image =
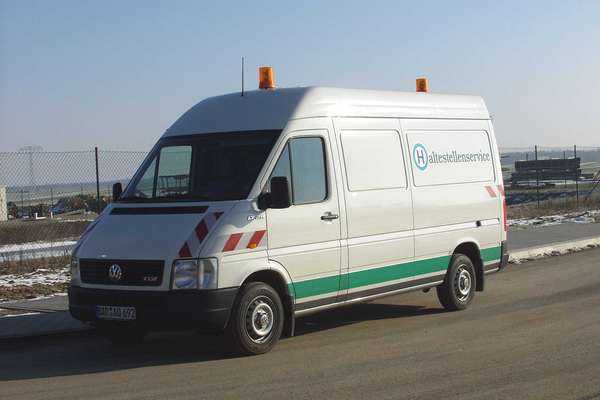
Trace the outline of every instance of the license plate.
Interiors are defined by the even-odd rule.
[[[122,320],[136,320],[136,308],[134,307],[110,306],[98,305],[96,307],[96,317],[99,319]]]

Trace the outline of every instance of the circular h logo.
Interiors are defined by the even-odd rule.
[[[114,264],[109,267],[108,275],[110,280],[116,283],[121,280],[122,274],[122,269],[119,265],[115,264]]]
[[[428,158],[428,154],[426,148],[422,144],[418,143],[413,146],[413,160],[415,164],[419,170],[423,171],[427,169],[429,163]]]

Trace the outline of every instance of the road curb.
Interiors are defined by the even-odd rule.
[[[600,236],[570,241],[553,243],[514,251],[509,251],[509,263],[518,264],[523,262],[530,261],[552,256],[557,256],[588,249],[600,247]]]

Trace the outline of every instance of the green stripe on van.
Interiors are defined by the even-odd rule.
[[[501,246],[496,246],[498,247],[486,248],[488,249],[483,249],[480,251],[481,257],[483,262],[498,260],[501,258],[501,250],[502,252]]]
[[[446,270],[450,259],[448,255],[434,258],[399,264],[366,270],[354,272],[350,274],[349,287],[351,289],[364,286],[386,282],[434,272]]]
[[[340,290],[350,289],[397,280],[430,273],[446,270],[450,260],[450,256],[443,256],[433,258],[398,264],[344,274],[340,276],[337,275],[312,279],[288,284],[289,292],[294,294],[296,299],[298,299],[330,293]],[[481,256],[483,261],[492,261],[500,258],[501,250],[500,246],[481,250]]]
[[[295,298],[301,298],[325,294],[338,291],[340,287],[340,275],[335,275],[326,277],[306,280],[289,284],[290,293],[295,293]]]

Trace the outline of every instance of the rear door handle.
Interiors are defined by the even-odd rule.
[[[325,221],[329,221],[334,220],[339,218],[339,216],[338,214],[334,214],[330,212],[326,212],[325,214],[321,216],[321,220]]]

